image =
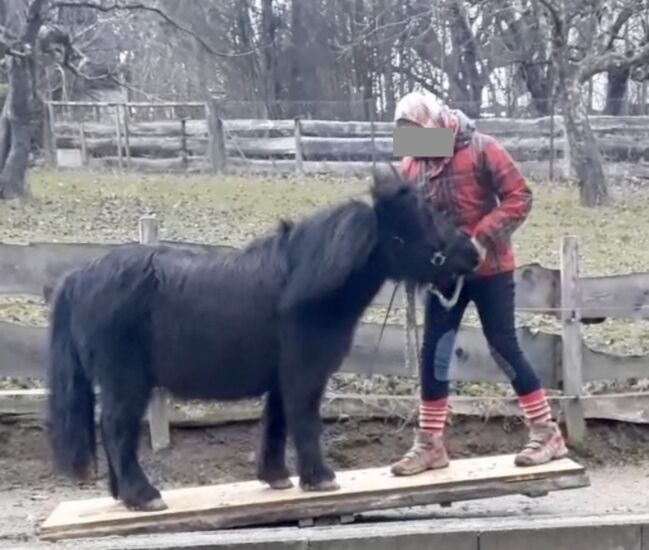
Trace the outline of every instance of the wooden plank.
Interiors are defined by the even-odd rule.
[[[43,379],[45,372],[47,329],[40,327],[31,327],[0,321],[0,377],[14,377],[28,379]]]
[[[284,132],[288,134],[292,134],[294,130],[294,120],[288,119],[283,120],[267,119],[225,119],[224,124],[225,130],[229,133],[242,133],[254,131],[256,132],[263,131],[273,131]]]
[[[163,491],[162,496],[170,508],[159,512],[131,512],[109,497],[65,502],[59,504],[38,530],[42,539],[52,541],[67,538],[128,535],[146,532],[170,532],[182,530],[205,530],[266,524],[429,504],[442,503],[516,494],[528,494],[587,487],[591,483],[584,468],[568,458],[540,466],[521,468],[514,466],[514,455],[495,456],[454,460],[447,469],[410,477],[395,477],[385,468],[343,471],[337,474],[341,489],[333,493],[308,493],[296,487],[285,491],[272,491],[253,481]]]
[[[44,287],[53,287],[60,276],[68,271],[102,255],[121,243],[106,243],[102,244],[84,243],[49,243],[36,242],[27,244],[18,244],[0,243],[0,294],[24,294],[38,296],[43,296]],[[230,246],[162,240],[163,244],[190,248],[196,250],[202,250],[218,252],[236,250]]]
[[[167,393],[161,388],[155,387],[152,392],[148,408],[149,425],[151,445],[154,452],[170,447],[170,431],[167,408]],[[159,225],[155,216],[142,216],[139,221],[139,242],[144,245],[154,245],[159,243]]]
[[[204,107],[204,102],[161,102],[157,103],[139,102],[99,102],[77,101],[50,101],[48,103],[54,106],[72,107],[76,106],[85,107],[112,107],[120,105],[124,105],[130,107],[160,108],[179,107]]]
[[[649,273],[631,273],[612,276],[585,278],[581,279],[581,296],[580,313],[584,318],[595,317],[624,318],[631,319],[649,319]]]
[[[404,353],[406,340],[403,327],[396,325],[387,325],[376,357],[374,356],[380,330],[379,323],[360,323],[350,353],[343,362],[341,372],[367,375],[373,363],[373,374],[409,377],[417,376],[417,368],[409,369]],[[26,326],[0,321],[0,377],[43,379],[46,348],[47,328]],[[491,357],[480,328],[462,326],[460,330],[451,367],[451,376],[460,381],[506,383],[507,380]],[[645,378],[649,376],[649,355],[621,356],[593,350],[582,341],[583,382]],[[561,389],[563,377],[561,370],[562,352],[561,336],[552,334],[535,333],[525,327],[520,327],[517,331],[522,350],[535,367],[542,381],[547,388]]]
[[[583,390],[583,358],[582,353],[583,343],[579,321],[580,290],[579,271],[579,256],[578,241],[576,237],[564,237],[562,241],[561,256],[561,318],[562,328],[562,359],[563,393],[571,399],[566,402],[565,411],[568,439],[573,444],[578,445],[582,443],[585,437],[586,427],[580,400]]]

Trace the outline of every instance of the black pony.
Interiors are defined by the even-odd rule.
[[[404,183],[393,173],[375,172],[371,205],[355,200],[318,212],[296,223],[283,221],[275,233],[256,240],[241,251],[223,252],[196,251],[172,246],[123,245],[65,276],[55,290],[50,324],[48,429],[55,465],[66,474],[82,480],[96,464],[93,384],[100,388],[101,433],[108,464],[110,493],[131,509],[158,510],[166,508],[158,490],[152,486],[138,463],[137,450],[142,418],[154,386],[163,387],[180,398],[236,400],[267,395],[257,478],[277,489],[291,487],[285,459],[286,436],[291,435],[296,447],[300,484],[303,490],[322,491],[338,489],[334,473],[325,463],[321,448],[320,402],[328,380],[348,354],[359,319],[387,279],[408,280],[424,284],[470,272],[479,261],[470,240],[441,217],[431,213],[414,187]]]

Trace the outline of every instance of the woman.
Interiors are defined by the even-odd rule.
[[[471,277],[467,277],[456,304],[447,311],[434,294],[427,293],[421,367],[421,399],[418,428],[413,446],[401,460],[391,467],[394,475],[414,475],[430,469],[445,468],[449,462],[443,440],[448,408],[449,384],[449,368],[456,335],[469,301],[475,304],[492,356],[511,382],[530,429],[529,441],[515,459],[517,466],[539,465],[567,455],[567,449],[559,427],[551,420],[551,410],[538,377],[520,350],[515,328],[514,307],[514,278],[515,262],[510,236],[527,219],[532,203],[532,193],[510,156],[493,138],[477,131],[472,122],[460,110],[451,110],[430,93],[413,91],[402,98],[396,107],[395,120],[397,125],[430,128],[450,128],[455,136],[455,149],[452,157],[424,158],[403,158],[403,172],[406,179],[426,186],[427,196],[432,203],[447,214],[459,227],[470,235],[480,255],[481,263]]]

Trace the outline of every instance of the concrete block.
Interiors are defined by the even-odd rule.
[[[424,549],[447,550],[479,550],[477,533],[442,533],[430,532],[424,533],[395,534],[395,536],[383,535],[372,537],[342,537],[338,538],[334,536],[327,540],[311,540],[309,544],[309,550],[420,550]]]
[[[480,535],[479,546],[480,550],[576,550],[580,549],[595,550],[645,550],[642,545],[642,531],[644,527],[640,525],[607,525],[605,526],[592,526],[520,529],[486,532]]]

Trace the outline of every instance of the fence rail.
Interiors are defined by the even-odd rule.
[[[155,172],[176,171],[227,171],[325,173],[345,175],[366,175],[374,162],[395,161],[392,149],[393,122],[341,121],[302,119],[275,120],[263,119],[228,119],[223,117],[217,101],[207,103],[175,104],[50,102],[48,110],[50,135],[46,141],[52,149],[47,153],[56,166],[94,166]],[[488,118],[476,120],[476,128],[498,138],[527,175],[543,177],[569,174],[569,153],[562,116],[532,119]],[[649,178],[649,116],[614,116],[594,115],[589,118],[610,174]],[[182,113],[173,120],[137,121],[132,112],[143,110],[181,109]],[[112,113],[108,120],[63,117],[71,110],[92,107]]]
[[[565,413],[571,439],[576,442],[583,438],[584,423],[582,390],[585,383],[601,380],[617,381],[649,377],[649,356],[619,356],[591,349],[583,342],[580,323],[600,321],[604,318],[649,319],[649,272],[599,277],[580,278],[578,242],[567,236],[562,243],[560,269],[549,269],[537,264],[522,265],[515,273],[517,310],[554,316],[561,320],[562,334],[535,333],[524,327],[518,329],[522,349],[536,368],[545,387],[563,391]],[[0,243],[0,294],[45,296],[46,302],[58,278],[71,269],[104,254],[117,244],[67,243],[37,243],[22,245]],[[420,330],[411,323],[406,326],[387,325],[380,349],[375,351],[381,326],[375,323],[360,323],[351,351],[342,367],[343,372],[365,375],[372,374],[416,376],[416,366],[411,358],[417,354],[412,338],[408,338],[409,331]],[[47,329],[0,322],[0,377],[42,378],[44,374]],[[464,326],[459,331],[449,374],[455,380],[477,382],[504,382],[508,381],[493,359],[480,329]],[[163,393],[154,400],[150,421],[154,448],[163,448],[169,441]],[[138,242],[157,242],[157,227],[155,219],[147,218],[140,221]],[[235,250],[228,246],[217,246],[175,241],[162,241],[175,246],[197,248],[210,254]],[[372,306],[386,307],[394,288],[393,283],[387,283],[376,298]],[[411,310],[408,319],[417,319]]]

